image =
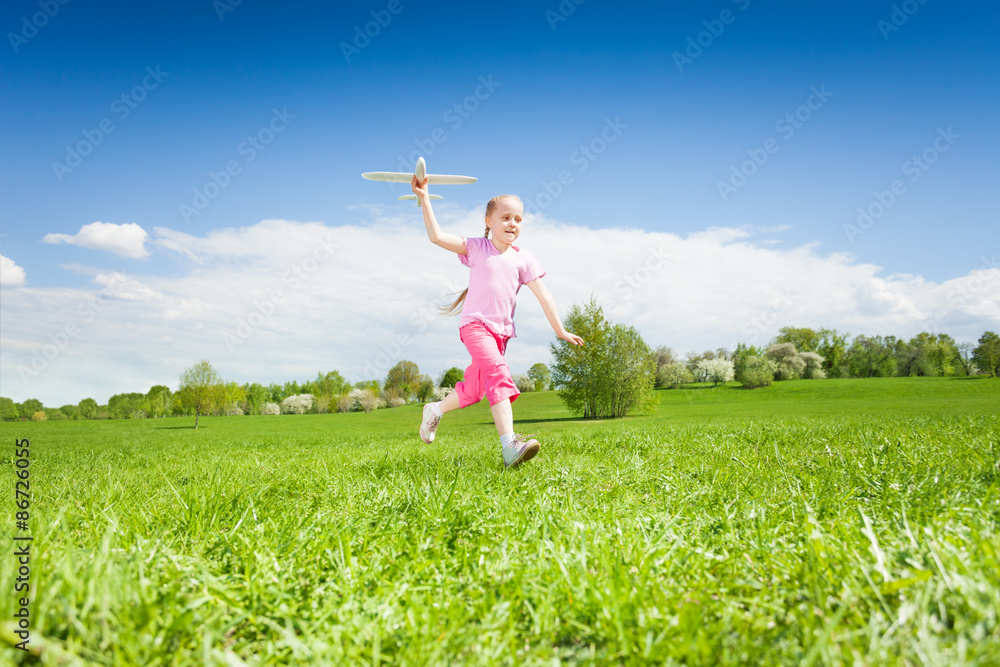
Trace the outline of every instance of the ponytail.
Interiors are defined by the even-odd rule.
[[[460,313],[468,293],[468,287],[460,293],[456,300],[448,306],[444,307],[439,307],[443,315],[456,315]],[[507,198],[511,198],[520,201],[520,198],[516,195],[504,194],[492,198],[488,203],[486,209],[486,217],[489,218],[499,201]],[[488,223],[485,226],[484,238],[489,238],[490,229]]]

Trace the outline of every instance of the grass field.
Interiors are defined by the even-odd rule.
[[[420,405],[366,414],[207,418],[195,433],[192,419],[0,424],[7,509],[0,519],[8,535],[15,535],[13,439],[31,438],[32,648],[45,664],[742,664],[1000,665],[1000,380],[916,378],[787,382],[758,390],[701,387],[659,392],[654,412],[622,420],[585,423],[567,412],[554,392],[524,394],[514,406],[518,427],[542,441],[541,455],[516,471],[503,470],[488,405],[446,415],[434,445],[424,445],[416,435]],[[0,662],[38,661],[13,648],[14,570],[10,554],[0,569]]]

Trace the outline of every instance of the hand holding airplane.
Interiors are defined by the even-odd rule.
[[[477,182],[477,178],[468,176],[452,175],[426,174],[426,162],[423,157],[419,157],[416,164],[414,173],[400,172],[366,172],[362,174],[363,178],[376,181],[410,183],[414,177],[421,186],[428,184],[471,184]],[[416,194],[401,195],[397,200],[416,200],[418,208],[421,204]],[[444,199],[438,195],[429,195],[429,199]]]

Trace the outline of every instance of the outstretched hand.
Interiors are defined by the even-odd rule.
[[[567,331],[564,331],[557,337],[568,342],[575,345],[580,346],[584,345],[584,340],[580,337]]]
[[[415,194],[419,197],[424,197],[428,196],[428,190],[427,186],[429,180],[426,176],[422,181],[418,181],[415,174],[411,179],[411,188],[414,194]]]

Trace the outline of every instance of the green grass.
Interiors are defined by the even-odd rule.
[[[622,420],[585,423],[566,412],[555,393],[525,394],[514,404],[517,423],[542,441],[541,455],[516,471],[504,471],[486,404],[446,416],[433,446],[416,437],[419,405],[365,414],[202,419],[203,428],[192,431],[193,419],[2,424],[4,477],[13,500],[13,439],[32,439],[32,643],[46,664],[559,664],[999,664],[1000,652],[1000,380],[916,379],[790,382],[755,391],[721,387],[658,391],[659,405],[651,413]],[[9,555],[0,571],[2,660],[26,659],[9,645],[14,575]],[[13,535],[14,503],[9,502],[1,524]]]

